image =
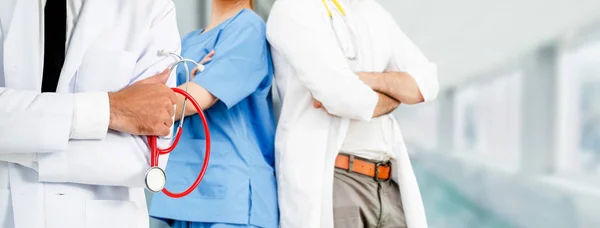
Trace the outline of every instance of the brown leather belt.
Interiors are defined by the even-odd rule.
[[[350,172],[354,172],[371,177],[372,177],[377,181],[385,181],[390,179],[391,173],[391,166],[390,162],[382,163],[370,161],[351,155],[339,154],[336,158],[335,167],[346,170]]]

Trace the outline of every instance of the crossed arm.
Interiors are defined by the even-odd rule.
[[[424,98],[414,78],[406,72],[386,72],[382,73],[364,72],[358,73],[360,79],[366,84],[374,90],[380,93],[382,93],[404,104],[416,104],[424,102]]]
[[[359,72],[357,74],[362,81],[376,92],[378,96],[378,101],[372,117],[377,117],[388,114],[395,110],[401,103],[408,104],[415,104],[423,102],[424,100],[416,82],[408,73],[402,72],[386,72],[382,73],[372,72]],[[320,102],[315,100],[314,107],[317,108],[323,108],[326,112],[327,110]]]

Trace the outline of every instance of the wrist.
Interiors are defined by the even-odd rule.
[[[109,100],[109,114],[110,112],[109,121],[109,129],[116,130],[120,129],[120,122],[119,107],[118,103],[119,103],[118,99],[118,94],[113,92],[109,92],[108,94]]]

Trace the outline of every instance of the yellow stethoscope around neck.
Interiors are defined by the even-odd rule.
[[[334,16],[331,10],[327,1],[329,0],[322,0],[326,10],[329,18],[330,18],[330,22],[335,34],[339,44],[347,59],[354,62],[357,58],[356,53],[356,49],[353,41],[350,36],[349,31],[351,31],[347,24],[344,20],[344,18],[340,20],[334,19]],[[334,4],[336,9],[338,10],[342,17],[346,16],[346,12],[338,1],[339,0],[330,0]],[[345,30],[340,30],[339,27],[341,26],[340,23],[345,27]],[[341,37],[346,37],[347,39],[344,43]]]
[[[346,16],[345,12],[343,8],[339,3],[337,0],[332,0],[332,1],[336,7],[340,12],[343,15],[341,16]],[[329,17],[332,18],[332,14],[327,3],[326,4],[326,0],[322,0],[323,3],[327,11]]]

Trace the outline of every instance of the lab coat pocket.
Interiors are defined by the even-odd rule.
[[[133,53],[121,50],[96,49],[88,51],[84,57],[77,73],[75,80],[75,92],[112,92],[117,91],[127,86],[134,77],[133,73],[136,63],[136,59]]]
[[[107,200],[86,200],[86,228],[104,228],[108,227],[115,228],[131,228],[140,227],[142,221],[141,220],[144,216],[142,209],[135,202],[129,201]]]

